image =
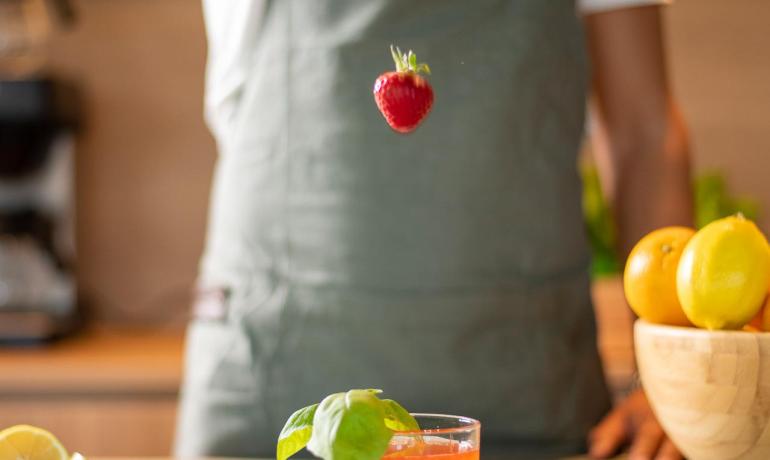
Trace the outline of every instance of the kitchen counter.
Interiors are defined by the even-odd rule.
[[[129,330],[98,328],[71,338],[66,338],[49,345],[12,348],[0,348],[0,397],[19,396],[42,394],[52,395],[59,394],[134,394],[177,395],[182,373],[183,331],[171,331]]]
[[[176,402],[182,371],[183,331],[176,331],[100,328],[44,346],[0,349],[0,428],[23,423],[44,427],[55,433],[70,450],[88,453],[93,456],[108,455],[165,455],[169,453],[176,414]]]
[[[176,400],[182,374],[183,330],[133,330],[110,328],[96,328],[76,337],[65,339],[46,347],[0,348],[0,427],[21,423],[37,425],[50,429],[72,450],[88,453],[94,457],[107,455],[140,456],[169,454],[176,412]],[[593,288],[599,331],[598,341],[611,387],[619,394],[628,385],[634,368],[631,335],[631,318],[623,297],[620,278],[608,278],[595,283]]]

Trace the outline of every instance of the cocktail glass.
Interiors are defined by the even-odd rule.
[[[387,453],[383,458],[387,460],[397,459],[404,460],[417,460],[421,459],[440,460],[479,460],[481,425],[479,421],[466,417],[435,414],[412,414],[422,430],[409,432],[397,432],[391,440]]]

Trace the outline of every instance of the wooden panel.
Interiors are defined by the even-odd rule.
[[[635,371],[632,328],[633,318],[631,311],[627,305],[622,288],[622,280],[619,276],[599,280],[594,283],[592,290],[599,332],[598,338],[599,348],[605,367],[605,373],[609,384],[616,396],[622,395],[628,388],[631,383]]]
[[[767,134],[767,121],[770,117],[770,52],[767,32],[770,19],[770,2],[763,0],[675,0],[667,10],[669,54],[673,78],[677,92],[690,126],[693,141],[695,162],[698,169],[719,169],[726,173],[732,189],[738,193],[750,195],[760,200],[764,211],[760,217],[760,224],[765,231],[770,231],[770,189],[767,185],[767,173],[770,169],[770,138]]]
[[[182,369],[183,334],[177,331],[96,330],[46,347],[34,348],[0,349],[0,427],[23,423],[44,427],[55,433],[69,449],[90,455],[131,456],[161,456],[170,453],[175,421],[176,402]]]
[[[47,394],[94,395],[139,394],[167,396],[177,394],[182,372],[183,334],[177,331],[165,332],[97,330],[41,348],[0,349],[0,397],[11,395]]]
[[[0,426],[4,427],[21,423],[31,424],[45,428],[55,433],[69,451],[79,451],[88,456],[157,456],[168,455],[171,451],[176,410],[176,404],[174,398],[144,399],[104,399],[94,398],[86,399],[52,398],[22,399],[10,400],[6,398],[0,398]]]
[[[203,122],[203,94],[206,45],[200,1],[188,0],[76,0],[77,28],[57,38],[52,45],[52,68],[77,80],[83,89],[85,121],[77,152],[78,272],[83,293],[97,318],[115,324],[184,322],[189,302],[188,292],[194,283],[203,239],[211,173],[216,154],[213,140]]]

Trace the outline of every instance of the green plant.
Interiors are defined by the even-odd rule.
[[[617,232],[611,210],[603,194],[598,171],[592,163],[583,162],[580,168],[583,184],[583,190],[582,203],[587,234],[592,251],[591,270],[592,276],[596,278],[615,274],[620,271],[620,264],[616,250]]]
[[[722,174],[717,171],[710,171],[698,176],[694,182],[695,222],[697,228],[701,228],[714,220],[734,214],[739,213],[752,220],[756,220],[759,213],[759,205],[755,199],[744,197],[732,197],[728,192],[726,182]]]

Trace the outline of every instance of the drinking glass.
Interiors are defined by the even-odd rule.
[[[388,460],[396,459],[405,460],[417,460],[421,459],[436,460],[479,460],[481,425],[479,421],[467,417],[435,414],[412,414],[420,427],[420,431],[404,432],[396,432],[391,441],[387,452],[383,459]]]

